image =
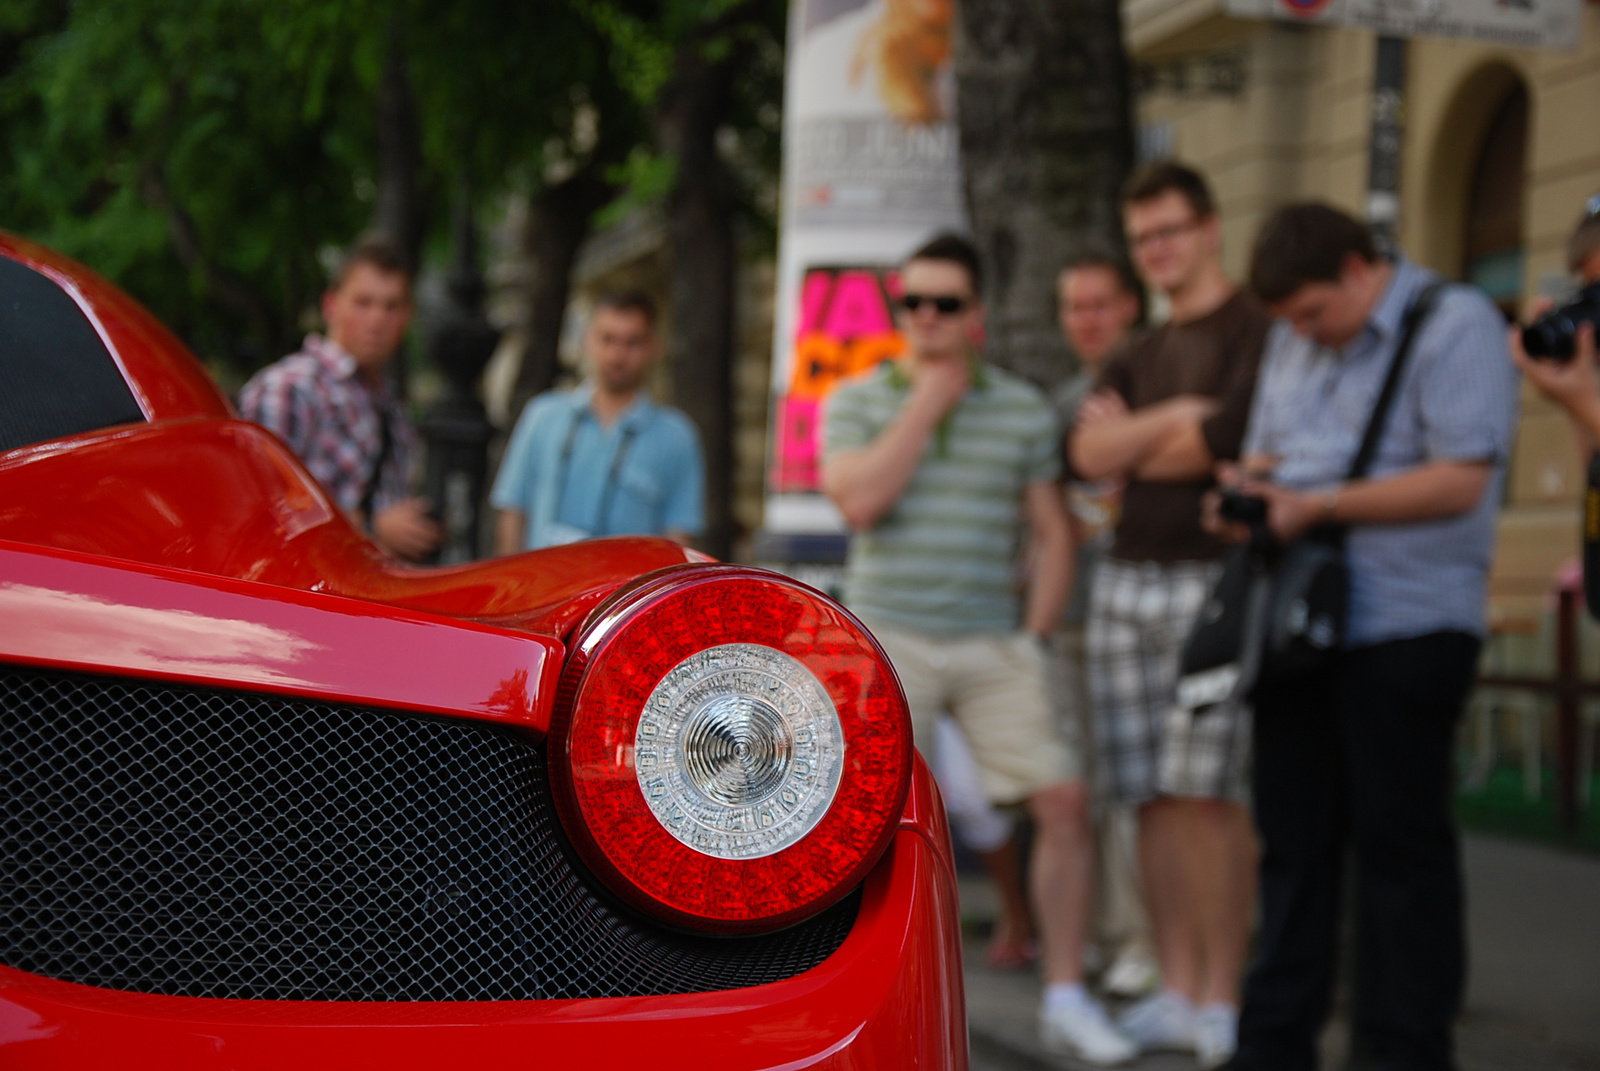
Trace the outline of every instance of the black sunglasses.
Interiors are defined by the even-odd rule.
[[[925,303],[930,303],[939,314],[952,315],[959,312],[968,305],[968,299],[955,296],[933,296],[908,293],[899,298],[899,305],[909,312],[914,312]]]

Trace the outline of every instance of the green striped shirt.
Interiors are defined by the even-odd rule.
[[[1013,630],[1020,622],[1017,560],[1023,525],[1024,488],[1030,483],[1057,479],[1060,468],[1059,431],[1054,414],[1043,395],[1030,384],[991,365],[983,365],[973,387],[930,438],[923,458],[904,495],[872,528],[853,536],[842,590],[846,605],[870,622],[941,634]],[[866,447],[896,417],[908,398],[909,385],[900,369],[887,365],[837,388],[827,404],[824,438],[826,455]]]

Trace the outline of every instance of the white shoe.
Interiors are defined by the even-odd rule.
[[[1117,956],[1101,980],[1101,985],[1105,992],[1118,997],[1131,998],[1141,997],[1155,989],[1159,981],[1159,971],[1153,960],[1146,954],[1133,948],[1127,948]]]
[[[1137,1046],[1114,1027],[1099,1004],[1089,999],[1068,1007],[1040,1011],[1040,1034],[1043,1045],[1051,1051],[1068,1054],[1090,1063],[1102,1066],[1111,1066],[1129,1063],[1138,1053]]]
[[[1189,1051],[1195,1047],[1196,1015],[1194,1007],[1187,999],[1172,991],[1163,989],[1126,1009],[1119,1018],[1118,1025],[1124,1034],[1144,1051],[1170,1050]]]
[[[1200,1007],[1194,1017],[1194,1046],[1197,1064],[1204,1071],[1220,1067],[1230,1059],[1237,1047],[1238,1011],[1227,1004],[1213,1003]]]

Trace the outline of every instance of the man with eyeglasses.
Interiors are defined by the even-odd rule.
[[[854,531],[844,582],[844,601],[869,624],[902,677],[919,746],[930,749],[937,715],[949,712],[971,746],[986,794],[997,803],[1027,802],[1036,824],[1031,887],[1047,982],[1039,1023],[1045,1044],[1098,1064],[1124,1063],[1136,1053],[1084,988],[1082,960],[1092,898],[1094,851],[1080,756],[1058,736],[1045,691],[1045,645],[1060,616],[1072,580],[1071,538],[1058,480],[1060,457],[1057,423],[1044,396],[1028,383],[984,362],[976,349],[983,323],[980,261],[970,241],[946,234],[911,255],[901,272],[900,324],[909,348],[905,358],[838,387],[830,398],[825,418],[823,487]],[[1025,604],[1015,590],[1023,525],[1038,550]]]
[[[1138,808],[1140,869],[1163,988],[1124,1012],[1119,1025],[1144,1050],[1192,1050],[1203,1068],[1222,1064],[1235,1047],[1239,989],[1254,900],[1254,836],[1243,798],[1249,739],[1248,711],[1233,704],[1198,717],[1177,703],[1175,688],[1180,650],[1220,570],[1225,545],[1200,528],[1201,505],[1217,462],[1238,457],[1269,319],[1262,306],[1227,280],[1220,260],[1220,226],[1208,186],[1198,173],[1173,161],[1150,165],[1132,178],[1124,199],[1124,223],[1135,266],[1147,284],[1166,297],[1171,317],[1106,360],[1095,391],[1081,405],[1068,454],[1077,479],[1126,481],[1114,541],[1095,576],[1087,630],[1087,663],[1099,782],[1111,802]]]

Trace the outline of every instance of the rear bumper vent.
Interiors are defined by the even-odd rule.
[[[800,926],[760,938],[717,939],[681,935],[622,913],[595,895],[561,849],[540,746],[488,725],[257,695],[0,667],[0,963],[37,975],[120,990],[201,997],[379,1001],[509,1000],[653,995],[730,989],[784,980],[819,964],[840,946],[856,918],[858,895]]]

